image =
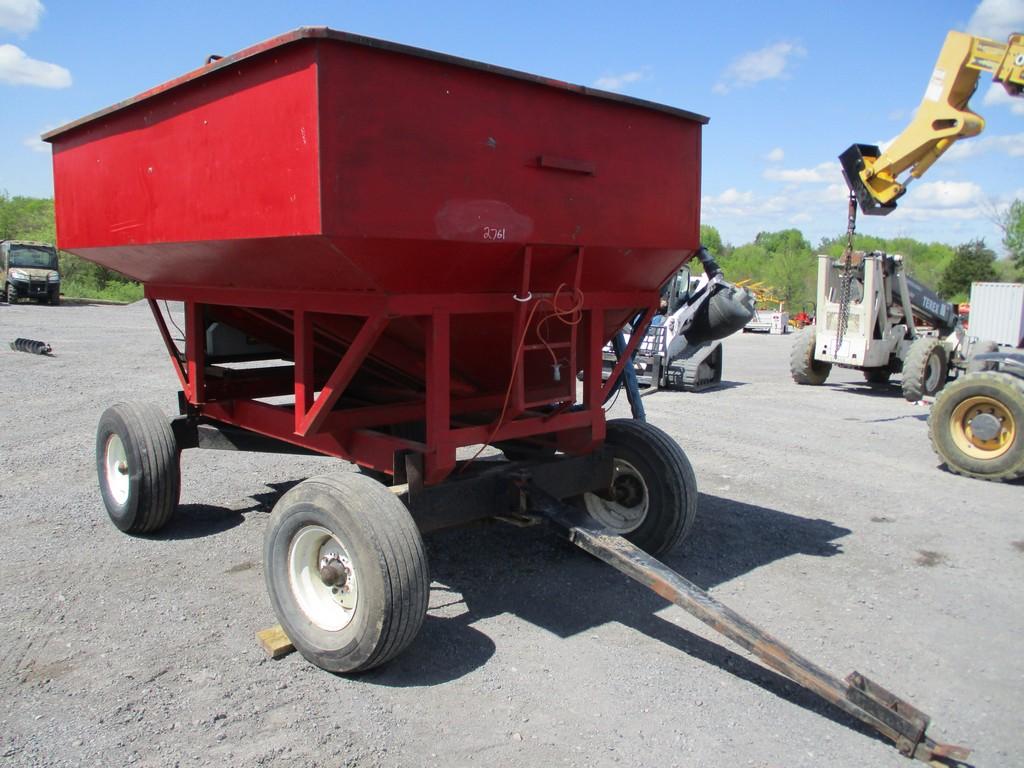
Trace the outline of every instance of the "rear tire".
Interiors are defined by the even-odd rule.
[[[816,330],[814,326],[808,326],[797,335],[791,349],[790,360],[791,376],[796,383],[802,385],[822,385],[826,380],[831,369],[831,364],[818,361],[814,357],[816,345]]]
[[[96,460],[101,494],[108,513],[115,526],[126,533],[137,534],[153,533],[168,523],[177,507],[180,491],[179,454],[170,424],[160,409],[150,404],[116,404],[103,412],[98,425],[96,443]]]
[[[384,664],[406,648],[414,639],[424,620],[429,592],[428,568],[422,538],[408,510],[391,492],[369,478],[350,472],[341,472],[304,481],[287,492],[275,506],[265,535],[264,558],[265,581],[273,608],[287,636],[306,659],[322,669],[342,673],[360,672]],[[343,582],[336,576],[344,571]]]
[[[937,397],[928,417],[929,435],[935,453],[951,472],[969,477],[994,481],[1006,481],[1024,477],[1024,380],[1010,374],[993,372],[980,372],[967,375],[945,388]]]
[[[865,381],[870,384],[881,385],[889,382],[892,374],[891,370],[887,367],[882,368],[866,368],[862,370]]]
[[[590,515],[612,532],[622,535],[636,545],[653,555],[660,555],[674,548],[687,536],[696,517],[697,485],[692,468],[680,446],[662,430],[650,424],[630,419],[618,419],[607,423],[606,443],[614,450],[615,476],[611,488],[602,494],[588,493],[583,495],[583,501]]]
[[[902,389],[905,399],[911,402],[916,402],[927,396],[933,396],[941,390],[947,381],[948,373],[948,361],[946,349],[940,338],[921,337],[913,342],[904,361],[902,377]]]

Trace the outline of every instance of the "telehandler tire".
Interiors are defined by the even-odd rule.
[[[870,384],[885,384],[889,382],[893,372],[887,367],[882,368],[866,368],[862,369],[862,373],[866,382]]]
[[[831,364],[817,361],[814,356],[816,344],[816,331],[814,326],[807,326],[795,338],[791,349],[790,360],[791,376],[796,383],[802,385],[822,385],[826,380],[831,369]]]
[[[937,397],[928,417],[929,435],[935,453],[951,472],[969,477],[1000,482],[1024,477],[1024,380],[1008,373],[996,372],[970,373],[942,390]]]
[[[902,389],[904,398],[910,402],[920,401],[923,397],[936,395],[945,385],[948,375],[948,361],[946,349],[941,339],[929,337],[922,337],[913,342],[904,361],[902,376]]]

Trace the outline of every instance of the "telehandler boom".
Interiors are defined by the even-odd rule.
[[[994,82],[1001,83],[1010,96],[1021,96],[1024,91],[1024,35],[1015,33],[1005,43],[950,30],[942,48],[923,98],[912,121],[883,153],[874,145],[854,144],[840,155],[840,161],[852,193],[865,215],[886,215],[896,208],[896,200],[905,193],[910,181],[921,177],[957,140],[976,136],[984,130],[985,120],[967,107],[977,87],[981,72],[990,72]],[[909,177],[901,181],[898,177],[909,170]]]

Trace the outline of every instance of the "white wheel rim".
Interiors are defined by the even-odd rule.
[[[104,451],[105,483],[109,492],[116,504],[121,505],[126,504],[130,491],[130,477],[128,467],[126,450],[122,441],[117,434],[111,434],[107,439]]]
[[[345,547],[335,535],[322,526],[310,525],[302,528],[295,534],[289,545],[288,560],[289,583],[293,596],[306,617],[318,627],[326,631],[338,631],[346,627],[353,619],[358,599],[358,583],[351,559]],[[345,570],[345,582],[340,585],[326,584],[321,576],[321,568],[329,564]]]
[[[929,359],[927,364],[925,385],[927,392],[933,392],[937,390],[939,383],[941,365],[937,355],[933,354]]]
[[[630,533],[640,527],[647,515],[649,504],[649,495],[647,486],[641,473],[630,463],[621,459],[615,459],[613,473],[611,499],[592,493],[585,493],[583,497],[586,508],[589,514],[609,531],[619,535]]]

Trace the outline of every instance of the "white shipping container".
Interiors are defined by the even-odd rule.
[[[972,283],[970,300],[969,337],[994,341],[998,344],[1019,347],[1024,341],[1024,284],[1016,283],[977,283]]]

